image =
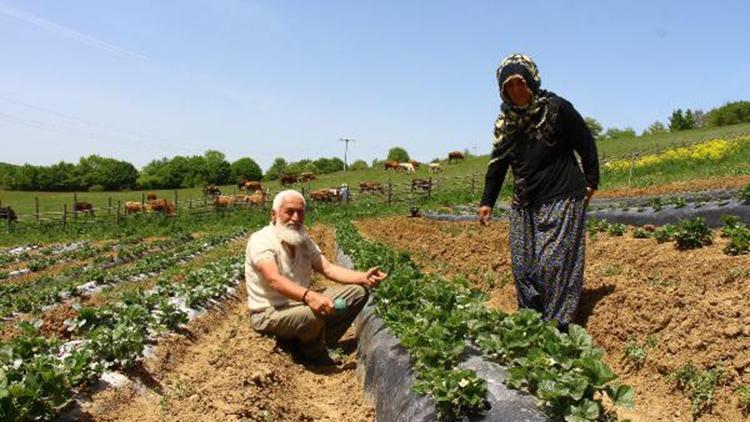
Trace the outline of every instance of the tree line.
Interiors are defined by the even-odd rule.
[[[722,106],[706,112],[698,109],[694,110],[688,109],[684,110],[680,109],[674,110],[667,120],[667,124],[660,121],[655,122],[642,132],[640,136],[649,135],[655,135],[705,127],[715,127],[743,123],[750,123],[750,102],[746,101],[729,102]],[[609,128],[605,131],[602,125],[595,119],[588,116],[585,120],[595,139],[599,140],[632,138],[638,136],[632,127],[620,128],[615,127]]]

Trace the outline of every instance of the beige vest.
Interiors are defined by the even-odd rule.
[[[269,306],[277,308],[291,305],[300,302],[292,301],[269,286],[255,266],[260,260],[273,260],[278,267],[280,274],[304,287],[309,287],[312,273],[312,262],[320,256],[321,252],[318,246],[307,236],[305,242],[295,247],[295,255],[293,259],[273,231],[273,226],[269,225],[254,233],[248,241],[246,250],[245,269],[245,275],[248,294],[248,306],[252,312],[262,311]]]

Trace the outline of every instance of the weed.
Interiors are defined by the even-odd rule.
[[[674,199],[673,203],[676,209],[677,208],[682,208],[686,206],[688,204],[687,203],[686,199],[682,197],[679,197]]]
[[[695,420],[713,406],[713,399],[716,388],[723,380],[723,372],[721,368],[717,368],[706,370],[697,369],[692,362],[689,362],[670,374],[669,378],[676,383],[676,387],[689,395],[691,402],[691,410]]]
[[[649,232],[640,227],[636,227],[635,229],[634,227],[632,234],[634,238],[648,238],[649,236]]]
[[[749,184],[743,188],[739,191],[739,199],[745,203],[750,205],[750,184]]]
[[[750,385],[741,385],[736,390],[739,397],[739,403],[742,410],[745,415],[750,414]]]
[[[646,357],[646,350],[644,346],[637,343],[633,341],[627,343],[625,350],[625,357],[637,367],[640,368],[645,361]]]

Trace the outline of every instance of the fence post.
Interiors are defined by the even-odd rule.
[[[143,206],[145,203],[145,194],[146,193],[142,192],[141,205]]]
[[[7,232],[10,233],[12,231],[11,220],[10,215],[8,215],[8,217],[6,219],[7,228]]]
[[[39,202],[38,197],[35,197],[35,219],[38,224],[39,221]]]
[[[388,204],[390,206],[392,202],[392,184],[389,180],[388,187],[387,205]]]
[[[66,228],[67,220],[67,203],[65,203],[64,202],[63,207],[62,224],[64,229]]]
[[[178,191],[176,190],[174,190],[174,198],[175,210],[175,214],[177,214],[178,210]]]
[[[433,182],[432,181],[432,177],[429,177],[429,181],[427,193],[427,197],[428,199],[431,198],[432,186]]]
[[[112,199],[110,195],[108,198],[108,216],[112,215],[111,214],[112,203]]]
[[[475,174],[476,173],[472,172],[471,179],[471,191],[472,197],[475,193]]]
[[[73,219],[74,224],[77,223],[77,213],[75,205],[78,201],[77,197],[77,193],[74,192],[73,199],[73,205],[72,209]]]
[[[119,200],[117,201],[116,218],[116,224],[119,225],[120,219],[120,215],[121,201]]]

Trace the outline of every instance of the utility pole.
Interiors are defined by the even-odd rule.
[[[345,142],[345,146],[344,163],[344,171],[346,171],[348,166],[347,162],[347,158],[348,146],[349,142],[357,142],[353,139],[343,138],[339,138],[341,142]]]

